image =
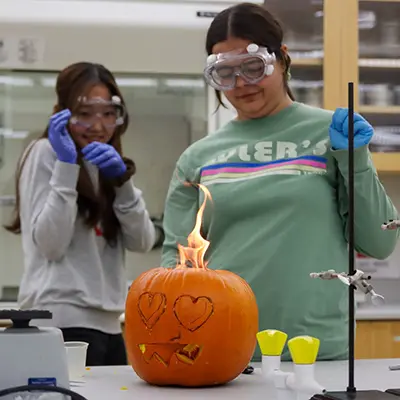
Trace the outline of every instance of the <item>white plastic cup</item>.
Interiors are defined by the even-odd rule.
[[[84,342],[74,341],[69,342],[64,342],[65,350],[66,348],[68,366],[69,378],[70,381],[78,380],[84,376],[86,365],[86,357],[87,353],[88,343]]]

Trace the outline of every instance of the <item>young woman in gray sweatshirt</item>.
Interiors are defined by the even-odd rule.
[[[22,156],[17,175],[17,201],[14,221],[5,228],[14,233],[21,233],[25,265],[19,293],[19,305],[21,309],[46,309],[53,313],[52,321],[39,320],[40,325],[50,324],[62,329],[66,341],[88,341],[87,365],[116,365],[127,364],[119,317],[124,310],[126,294],[126,280],[124,270],[124,250],[146,252],[153,248],[157,239],[156,230],[150,218],[140,190],[135,187],[131,179],[135,172],[134,162],[122,156],[121,136],[126,130],[129,122],[123,98],[112,74],[104,66],[90,63],[77,63],[68,67],[59,74],[56,86],[58,101],[45,133],[28,147]]]

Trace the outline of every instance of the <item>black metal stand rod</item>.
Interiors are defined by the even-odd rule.
[[[348,204],[348,229],[349,273],[352,276],[355,272],[355,255],[354,232],[354,83],[349,81],[348,88]],[[347,392],[354,393],[356,389],[354,381],[354,369],[355,347],[355,329],[354,325],[355,321],[355,313],[354,288],[351,284],[349,287],[349,323],[348,330],[349,350],[348,361],[349,365],[348,372],[348,383]]]
[[[357,391],[355,384],[355,378],[354,374],[355,364],[354,360],[355,356],[355,308],[354,293],[355,289],[351,284],[349,287],[349,308],[348,312],[349,316],[348,335],[349,339],[348,364],[348,385],[346,391],[328,392],[324,394],[315,394],[311,400],[395,400],[396,396],[400,396],[400,389],[389,389],[385,392],[377,390],[365,390]],[[354,84],[349,81],[348,88],[348,240],[349,262],[348,271],[349,275],[354,275],[355,271],[355,255],[354,228],[355,224],[354,203]]]

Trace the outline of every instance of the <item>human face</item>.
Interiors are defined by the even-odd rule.
[[[276,61],[273,73],[255,84],[248,84],[240,75],[237,79],[235,88],[223,92],[229,102],[233,105],[237,112],[239,120],[258,118],[274,113],[291,103],[284,87],[283,74],[283,69],[280,63]],[[253,42],[238,38],[228,38],[228,39],[213,46],[212,52],[214,54],[230,52],[236,50],[244,49]]]
[[[107,124],[108,119],[115,119],[116,112],[115,107],[109,104],[111,99],[111,93],[105,85],[100,84],[91,88],[85,96],[85,101],[91,105],[80,104],[77,99],[78,104],[76,109],[71,111],[74,117],[80,121],[88,120],[91,123],[72,123],[70,119],[69,127],[70,133],[73,139],[80,149],[92,142],[108,143],[112,138],[115,132],[116,128],[115,124]]]

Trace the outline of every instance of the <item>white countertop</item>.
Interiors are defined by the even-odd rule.
[[[172,400],[185,400],[189,398],[193,400],[254,399],[268,399],[267,386],[261,374],[260,364],[255,364],[255,372],[250,375],[241,375],[228,385],[212,388],[195,389],[154,387],[146,384],[138,378],[130,366],[120,367],[94,367],[87,371],[85,378],[86,382],[79,387],[70,388],[90,400],[121,400],[125,399]],[[388,370],[388,365],[400,364],[400,359],[384,359],[382,360],[357,360],[355,384],[358,390],[366,390],[371,389],[384,391],[390,388],[400,388],[400,371],[392,371]],[[316,367],[316,378],[328,391],[337,390],[345,390],[347,383],[347,361],[338,361],[336,362],[317,362]],[[292,363],[283,363],[282,370],[288,371],[292,369]]]
[[[359,306],[356,312],[356,320],[395,320],[400,319],[400,304],[396,303],[394,304],[387,304],[379,307],[375,307],[371,305],[367,304],[363,304]]]
[[[356,320],[400,320],[400,303],[388,304],[379,307],[375,307],[367,303],[362,303],[364,304],[359,305],[356,312]],[[13,302],[0,302],[0,309],[17,309],[18,307],[17,303]],[[123,313],[120,318],[121,323],[125,323],[125,314]]]

